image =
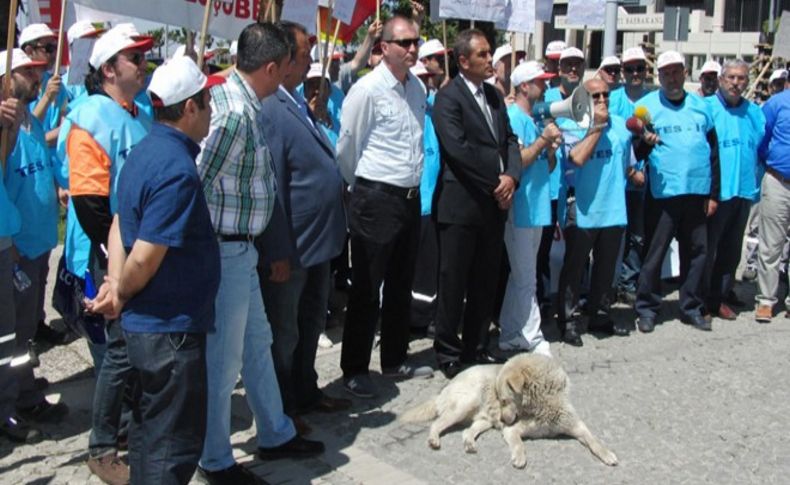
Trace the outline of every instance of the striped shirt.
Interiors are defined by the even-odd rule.
[[[258,235],[264,230],[271,216],[275,194],[275,182],[270,153],[260,124],[256,123],[261,104],[251,86],[234,70],[226,83],[211,88],[212,117],[209,134],[203,141],[197,164],[214,229],[218,234],[231,235]]]

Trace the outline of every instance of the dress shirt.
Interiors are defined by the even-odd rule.
[[[426,92],[421,82],[409,72],[405,84],[398,81],[383,61],[378,67],[354,84],[344,102],[341,117],[341,132],[337,147],[339,168],[345,180],[352,186],[356,177],[408,188],[419,186],[423,168],[423,135],[426,104]]]
[[[259,235],[268,223],[271,216],[275,194],[275,181],[270,152],[266,145],[262,126],[256,122],[261,104],[251,86],[234,70],[227,82],[211,89],[212,119],[209,133],[202,143],[202,150],[197,161],[204,192],[215,231],[220,234],[231,235]]]

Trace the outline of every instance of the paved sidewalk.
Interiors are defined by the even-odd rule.
[[[396,414],[438,393],[446,381],[439,373],[432,379],[395,383],[378,375],[378,354],[374,355],[374,378],[383,396],[375,401],[356,400],[350,414],[308,416],[314,438],[325,440],[328,452],[320,458],[297,461],[262,462],[254,457],[255,443],[251,417],[240,389],[234,394],[233,426],[237,457],[272,484],[392,484],[443,483],[464,484],[517,483],[650,484],[654,483],[785,484],[790,476],[790,436],[787,432],[790,395],[790,320],[779,314],[770,325],[755,324],[751,310],[732,323],[714,319],[714,332],[703,333],[679,322],[676,311],[677,293],[671,293],[663,309],[667,320],[651,334],[634,334],[626,338],[585,336],[582,349],[553,343],[552,350],[568,372],[572,383],[572,402],[591,430],[619,456],[620,465],[610,469],[599,462],[580,444],[570,439],[550,439],[527,442],[528,464],[524,471],[511,468],[507,447],[499,433],[491,430],[480,438],[478,455],[464,454],[459,428],[444,434],[442,450],[434,451],[426,447],[427,425],[398,423]],[[63,425],[45,427],[48,439],[34,446],[14,447],[0,439],[0,484],[100,484],[85,466],[93,377],[87,347],[82,340],[44,352],[38,372],[51,380],[50,399],[62,399],[71,407],[71,415]],[[338,346],[321,351],[316,365],[322,382],[332,395],[341,395]],[[430,340],[418,340],[411,345],[414,359],[422,363],[434,363]],[[625,308],[616,308],[615,318],[632,320],[633,312]],[[738,288],[743,300],[753,296],[753,287],[745,284]],[[338,341],[338,329],[329,334]]]

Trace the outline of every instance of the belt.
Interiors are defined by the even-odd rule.
[[[784,176],[772,167],[766,167],[766,172],[769,173],[777,179],[784,184],[790,184],[790,178],[788,178]]]
[[[419,197],[419,186],[410,188],[401,187],[381,182],[372,181],[362,178],[357,178],[355,183],[360,186],[388,193],[408,199],[413,199]]]
[[[255,236],[250,234],[234,234],[230,235],[222,234],[218,234],[217,237],[220,242],[247,242],[251,243]]]

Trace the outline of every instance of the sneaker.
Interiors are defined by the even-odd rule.
[[[12,416],[7,418],[0,423],[0,436],[4,436],[10,440],[19,443],[29,444],[37,442],[41,439],[41,432],[31,427],[23,420],[14,416]]]
[[[196,479],[200,482],[212,485],[269,485],[266,481],[254,474],[246,468],[236,462],[231,467],[215,471],[208,471],[198,465]]]
[[[297,434],[294,438],[283,444],[275,447],[258,447],[258,457],[263,460],[268,460],[288,458],[304,458],[319,455],[325,451],[325,447],[323,443],[319,441],[315,441],[306,439]]]
[[[369,375],[365,374],[358,375],[348,378],[344,378],[344,389],[351,394],[358,397],[368,399],[376,397],[377,394],[373,383]]]
[[[323,349],[327,349],[331,348],[335,345],[334,344],[330,338],[329,338],[325,332],[322,332],[319,337],[318,342],[318,346]]]
[[[87,460],[87,464],[90,471],[105,483],[111,485],[124,485],[129,483],[130,479],[129,467],[115,454],[112,454],[99,457],[91,457]]]
[[[53,404],[45,399],[37,405],[23,408],[18,407],[17,411],[20,416],[29,421],[40,423],[52,423],[56,424],[60,423],[69,412],[69,408],[65,403],[61,402]]]
[[[407,363],[403,363],[398,367],[382,367],[382,375],[387,377],[404,379],[417,378],[433,378],[433,369],[429,366],[415,366]]]
[[[763,304],[759,304],[755,312],[755,320],[760,323],[770,323],[772,319],[773,314],[773,310],[771,305]]]

